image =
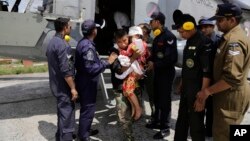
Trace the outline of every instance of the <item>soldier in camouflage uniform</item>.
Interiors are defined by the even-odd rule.
[[[113,91],[115,95],[117,112],[118,120],[122,128],[124,136],[124,140],[129,141],[133,141],[134,139],[133,135],[131,134],[133,133],[132,129],[133,119],[131,115],[132,113],[131,105],[127,98],[122,94],[122,88],[123,80],[118,79],[115,77],[115,73],[122,74],[122,72],[127,68],[123,68],[120,64],[120,63],[117,58],[111,66],[111,79],[113,87]],[[115,40],[118,46],[127,46],[129,42],[128,41],[128,36],[126,31],[121,29],[121,30],[116,31],[115,36]],[[135,89],[135,93],[139,101],[140,103],[141,101],[141,97],[142,91],[140,87],[138,87]],[[141,54],[137,52],[135,53],[134,53],[130,59],[131,63],[132,62]],[[114,48],[110,51],[115,53],[119,54],[119,53],[118,49]]]

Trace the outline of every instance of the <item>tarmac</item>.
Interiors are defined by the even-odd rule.
[[[0,141],[53,141],[55,140],[54,136],[57,128],[57,115],[55,99],[52,95],[50,91],[48,77],[48,73],[39,73],[37,74],[30,74],[16,75],[0,76]],[[117,121],[117,119],[114,99],[110,90],[108,90],[109,102],[105,97],[101,89],[98,89],[97,105],[94,119],[92,127],[94,129],[99,129],[99,134],[90,138],[101,141],[122,141],[122,131]],[[143,96],[144,113],[143,117],[133,125],[134,136],[136,141],[153,141],[153,135],[159,130],[151,130],[146,128],[145,125],[149,118],[150,112],[149,104],[146,93]],[[179,96],[173,93],[172,98],[171,132],[169,137],[164,138],[164,140],[172,141],[173,139],[176,120],[179,104]],[[76,133],[78,129],[79,113],[79,102],[76,105]],[[250,108],[245,116],[242,124],[250,124]],[[212,141],[212,138],[207,138],[206,141]],[[189,140],[191,140],[189,136]]]

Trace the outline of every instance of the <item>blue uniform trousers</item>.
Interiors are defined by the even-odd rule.
[[[58,120],[57,127],[58,127],[56,135],[56,141],[67,141],[72,140],[72,136],[74,131],[75,131],[75,106],[73,102],[71,100],[70,96],[69,96],[65,94],[57,94],[60,96],[57,96],[57,114]]]
[[[82,85],[85,84],[80,82],[85,80],[79,80],[78,78],[76,85],[77,83],[77,89],[79,94],[80,100],[81,109],[80,109],[79,128],[79,133],[78,131],[79,138],[84,139],[89,137],[89,133],[94,116],[95,111],[96,107],[96,99],[97,93],[98,79],[91,81],[91,83],[84,85],[86,86]]]

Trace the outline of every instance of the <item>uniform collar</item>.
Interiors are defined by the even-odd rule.
[[[87,38],[83,38],[89,41],[94,47],[95,45],[94,41],[93,41],[86,37]]]
[[[194,36],[190,37],[192,38],[190,39],[195,38],[201,34],[198,33],[202,33],[198,30],[196,30],[196,34],[195,32]]]
[[[214,31],[211,35],[210,39],[214,42],[215,42],[217,37],[216,38],[216,33]]]
[[[160,29],[161,31],[161,33],[157,36],[155,37],[157,38],[161,37],[164,33],[165,34],[166,31],[167,33],[168,29],[167,27],[164,27]]]
[[[196,30],[196,33],[189,39],[186,41],[190,43],[190,42],[195,41],[198,39],[201,39],[199,37],[201,36],[201,32],[198,30]]]
[[[167,27],[163,27],[162,32],[163,33],[167,32],[168,30],[168,28]]]
[[[232,33],[233,33],[241,29],[240,25],[238,25],[233,28],[228,32],[223,35],[223,37],[225,40],[229,40]]]
[[[64,38],[62,34],[58,32],[54,35],[62,39]]]

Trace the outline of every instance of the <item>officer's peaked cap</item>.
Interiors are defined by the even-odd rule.
[[[240,17],[242,15],[242,11],[240,7],[238,5],[230,3],[224,3],[226,4],[221,4],[217,5],[217,9],[215,15],[216,16],[211,17],[210,20],[213,19],[211,20],[221,17]]]

